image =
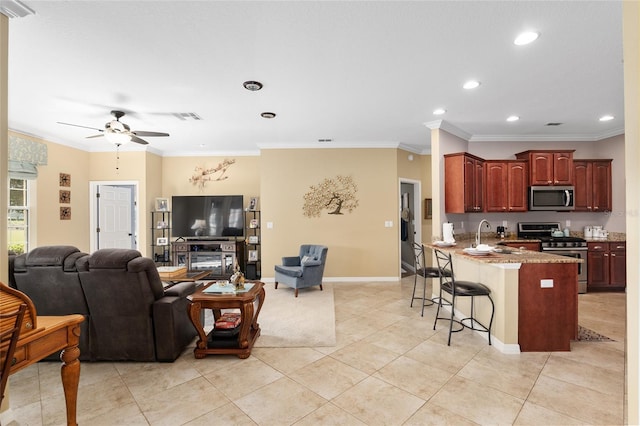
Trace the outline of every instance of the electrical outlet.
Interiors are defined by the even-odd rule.
[[[507,220],[503,220],[502,222],[502,226],[506,228],[508,227],[508,222]]]
[[[272,229],[273,227],[273,222],[267,222],[266,224],[267,229]]]
[[[566,227],[570,227],[571,226],[571,222],[570,220],[566,220],[565,225]]]

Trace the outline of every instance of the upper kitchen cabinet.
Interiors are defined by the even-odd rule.
[[[574,160],[575,207],[575,211],[590,212],[612,211],[612,180],[611,159],[598,159],[596,160]]]
[[[485,169],[485,189],[486,187],[485,208],[485,212],[523,212],[527,211],[527,193],[528,171],[527,162],[519,160],[487,160],[484,165]]]
[[[529,163],[529,185],[534,186],[557,185],[573,185],[573,154],[574,150],[558,150],[548,151],[550,150],[540,151],[531,150],[516,154],[516,158],[522,160],[527,160]]]
[[[457,153],[444,155],[445,183],[445,209],[446,213],[456,213],[479,212],[483,212],[484,172],[484,159],[472,155],[467,153]]]

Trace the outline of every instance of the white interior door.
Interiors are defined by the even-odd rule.
[[[99,185],[96,199],[98,208],[97,248],[121,248],[136,249],[136,239],[133,221],[134,201],[132,186],[121,186]]]

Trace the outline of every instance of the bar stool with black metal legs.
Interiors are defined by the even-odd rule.
[[[424,307],[433,305],[436,302],[432,299],[426,297],[427,279],[435,279],[440,277],[440,270],[436,267],[432,267],[426,266],[425,253],[424,245],[413,242],[414,256],[414,266],[415,270],[413,292],[410,306],[412,308],[414,300],[422,300],[421,315],[422,317],[424,314]],[[416,297],[416,293],[418,278],[420,274],[423,278],[423,283],[422,296]]]
[[[483,284],[476,282],[456,280],[454,275],[452,258],[451,254],[435,249],[435,253],[439,271],[440,271],[440,288],[437,311],[433,329],[435,330],[439,319],[449,320],[449,326],[448,345],[450,345],[452,333],[461,331],[465,328],[476,331],[486,332],[488,335],[488,342],[491,346],[491,328],[493,321],[495,307],[491,295],[491,290]],[[475,298],[479,296],[487,296],[491,304],[491,315],[488,327],[483,324],[475,318],[474,306]],[[455,319],[455,315],[456,299],[459,297],[471,297],[471,309],[469,317],[458,320]],[[451,307],[451,313],[450,317],[440,317],[439,312],[443,304]],[[450,302],[443,298],[443,292],[449,294],[451,298]],[[457,329],[453,329],[454,322],[462,326]]]

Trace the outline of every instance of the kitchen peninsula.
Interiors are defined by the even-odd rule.
[[[577,339],[578,321],[578,265],[583,260],[548,253],[504,247],[503,252],[492,252],[484,256],[473,256],[464,252],[463,248],[469,245],[459,241],[455,247],[438,247],[433,244],[425,244],[432,249],[438,249],[452,254],[456,279],[480,282],[490,288],[495,305],[494,323],[491,332],[493,345],[502,352],[509,353],[540,351],[570,351],[570,341]],[[480,299],[476,303],[474,315],[481,320],[490,316],[490,302]],[[469,316],[470,305],[464,301],[456,302],[456,309]],[[433,293],[436,297],[439,290],[438,280],[434,280]]]

